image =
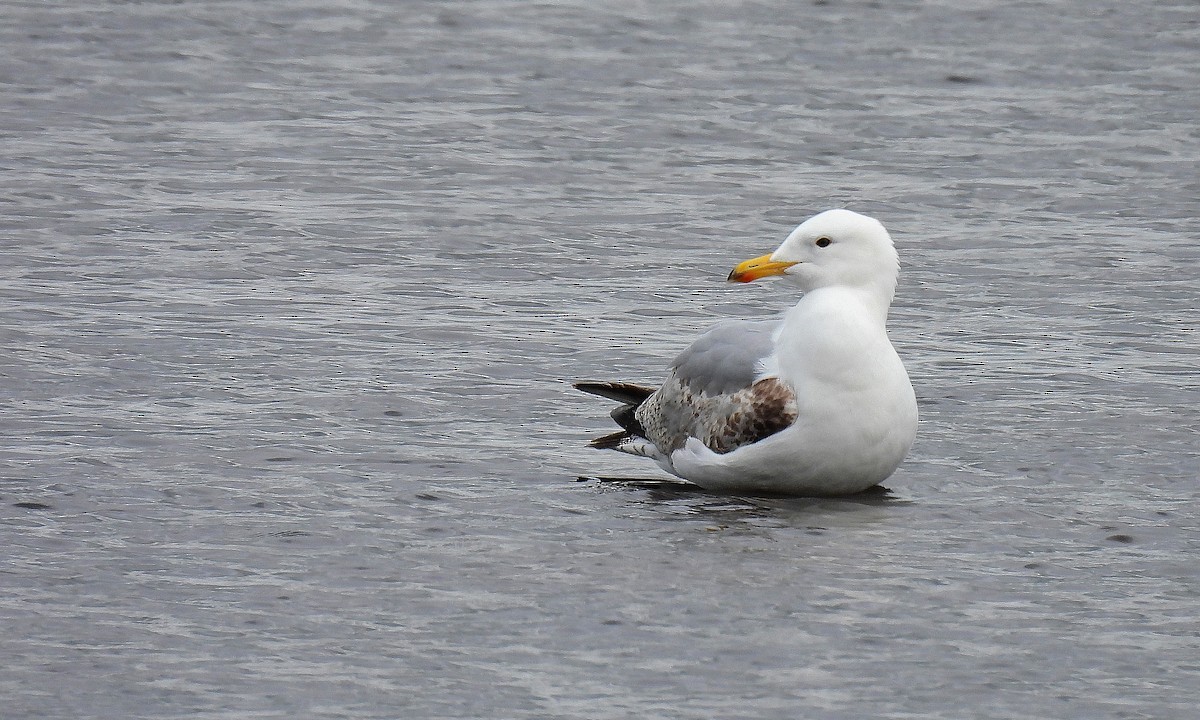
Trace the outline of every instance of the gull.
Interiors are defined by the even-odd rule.
[[[591,441],[591,446],[650,458],[666,471],[710,491],[821,496],[854,494],[878,485],[896,470],[915,441],[918,417],[915,394],[906,371],[887,334],[886,322],[899,274],[898,258],[890,235],[879,221],[843,208],[820,213],[797,226],[774,252],[737,264],[727,279],[746,283],[768,277],[782,278],[802,292],[798,302],[775,320],[726,320],[702,335],[676,357],[661,388],[619,382],[577,382],[575,388],[621,403],[611,414],[622,430]]]

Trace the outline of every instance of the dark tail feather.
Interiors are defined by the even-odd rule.
[[[603,397],[626,404],[638,405],[655,392],[656,389],[629,383],[609,382],[579,382],[574,384],[575,388],[584,392]]]
[[[636,417],[637,405],[627,405],[629,404],[618,407],[611,412],[611,416],[618,425],[623,428],[626,434],[642,436],[644,437],[645,433],[644,429]]]
[[[645,432],[635,414],[638,406],[656,391],[652,388],[628,383],[582,382],[573,385],[579,390],[623,403],[611,412],[611,417],[623,430],[591,440],[589,446],[599,449],[615,449],[626,440],[634,436],[644,436]]]
[[[623,442],[631,437],[630,433],[623,430],[594,439],[589,442],[589,446],[598,449],[615,449]]]

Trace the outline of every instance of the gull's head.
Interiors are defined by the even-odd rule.
[[[739,264],[730,274],[729,281],[749,282],[763,277],[782,276],[793,279],[807,292],[821,287],[836,286],[864,287],[884,292],[889,299],[894,289],[899,268],[898,259],[890,235],[878,220],[844,209],[833,209],[818,214],[799,225],[774,252]]]

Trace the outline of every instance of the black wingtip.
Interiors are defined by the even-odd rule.
[[[615,401],[622,404],[611,412],[611,416],[623,429],[617,432],[592,440],[588,446],[598,449],[617,449],[625,442],[636,436],[644,436],[644,431],[636,417],[636,410],[647,398],[654,394],[656,389],[629,383],[581,381],[573,384],[575,389]]]
[[[573,387],[583,392],[606,398],[622,403],[638,405],[655,392],[656,389],[630,383],[582,381],[573,383]]]

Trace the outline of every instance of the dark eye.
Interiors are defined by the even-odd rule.
[[[819,247],[823,248],[828,246],[831,244],[831,240],[827,237],[821,237],[816,240],[815,244]]]

